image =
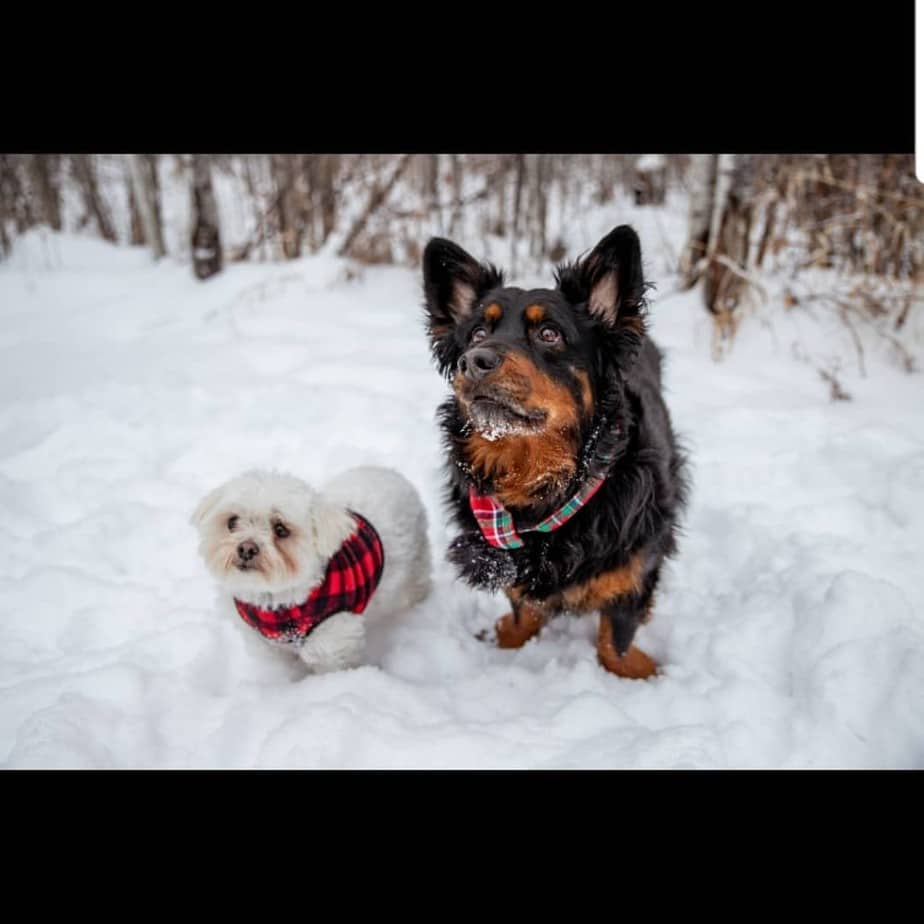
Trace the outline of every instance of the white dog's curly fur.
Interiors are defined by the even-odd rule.
[[[232,617],[250,634],[260,634],[243,623],[234,604],[234,598],[267,609],[301,604],[324,577],[329,560],[356,527],[349,509],[367,518],[379,534],[386,553],[382,578],[363,614],[344,612],[331,616],[311,631],[297,653],[309,669],[317,673],[360,665],[364,661],[366,620],[408,609],[425,598],[430,590],[430,557],[425,510],[415,488],[393,469],[365,466],[347,470],[317,490],[293,475],[258,470],[236,477],[210,492],[199,504],[190,521],[200,532],[199,550],[209,570],[222,587]],[[245,542],[255,543],[260,554],[242,564],[237,550]]]

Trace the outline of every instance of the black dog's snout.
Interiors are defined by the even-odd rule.
[[[502,358],[497,350],[490,347],[474,347],[463,354],[459,361],[459,369],[463,376],[473,381],[477,382],[499,366]]]
[[[238,546],[238,555],[241,560],[246,562],[249,561],[257,556],[259,552],[259,547],[254,541],[245,541]]]

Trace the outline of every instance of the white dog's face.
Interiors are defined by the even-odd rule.
[[[325,503],[309,485],[294,476],[263,472],[248,472],[221,485],[205,497],[194,512],[190,522],[199,529],[200,541],[199,550],[211,574],[228,589],[244,599],[249,595],[269,593],[276,594],[296,588],[310,588],[321,581],[330,557],[350,531],[352,520],[345,511]]]

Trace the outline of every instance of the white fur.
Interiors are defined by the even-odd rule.
[[[415,489],[403,476],[391,469],[367,466],[344,471],[318,491],[294,476],[266,471],[251,471],[218,487],[201,501],[190,520],[200,533],[200,555],[225,592],[226,606],[244,629],[272,645],[242,621],[234,605],[234,598],[266,608],[301,604],[323,578],[330,557],[354,529],[350,509],[369,519],[382,540],[385,558],[382,578],[363,614],[341,613],[330,617],[310,633],[297,653],[312,672],[322,672],[357,666],[364,661],[366,620],[381,618],[408,608],[423,600],[430,591],[430,558],[425,510]],[[259,546],[262,571],[240,571],[235,565],[236,546],[248,539]],[[282,520],[292,533],[278,543],[274,538],[273,525]],[[232,515],[237,518],[232,532],[227,526]],[[278,550],[284,544],[285,556]]]

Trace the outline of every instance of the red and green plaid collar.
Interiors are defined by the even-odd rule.
[[[514,524],[512,516],[495,497],[488,495],[479,495],[473,485],[469,490],[469,501],[472,512],[486,541],[492,546],[505,549],[522,548],[525,544],[519,532],[535,532],[549,533],[559,528],[583,508],[605,482],[607,475],[604,474],[586,482],[579,491],[562,506],[534,526],[524,527],[518,532]]]

